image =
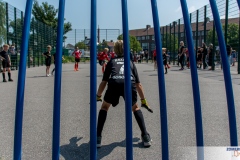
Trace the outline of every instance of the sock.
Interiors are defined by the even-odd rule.
[[[3,79],[4,81],[5,77],[5,73],[2,73]]]
[[[8,72],[8,77],[10,81],[11,78],[11,74],[12,73]]]
[[[148,134],[148,132],[146,130],[144,119],[143,115],[141,110],[138,110],[134,112],[134,115],[137,122],[139,126],[142,133],[141,134],[142,136]]]
[[[102,134],[103,127],[107,117],[107,111],[103,110],[100,110],[99,113],[98,118],[97,131],[97,135],[98,137],[103,135]]]

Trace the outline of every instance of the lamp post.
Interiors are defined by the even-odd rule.
[[[147,48],[148,56],[146,57],[149,57],[149,52],[150,54],[149,49],[149,42],[148,31],[151,27],[151,25],[146,25],[147,37],[146,36],[147,44]]]

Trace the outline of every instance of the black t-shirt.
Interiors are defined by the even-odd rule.
[[[8,53],[7,52],[3,50],[3,51],[0,52],[0,56],[4,58],[3,62],[4,61],[10,62],[9,61]]]
[[[42,53],[47,57],[45,58],[50,58],[51,60],[51,52],[44,52],[46,53]]]
[[[208,52],[206,47],[203,47],[203,56],[205,56],[209,53]]]
[[[232,54],[230,53],[231,51],[231,46],[230,45],[226,45],[227,50],[227,54],[230,55]]]
[[[124,58],[122,57],[118,57],[120,58],[111,59],[107,64],[103,77],[102,81],[108,81],[109,84],[124,84],[124,78],[125,80],[124,73]],[[139,76],[138,78],[138,73],[135,64],[131,61],[130,60],[131,72],[131,80],[133,84],[136,83],[140,83]]]
[[[163,61],[164,63],[167,59],[167,58],[166,54],[163,54]]]
[[[179,54],[182,54],[183,52],[183,48],[184,50],[185,46],[181,46],[179,50]]]

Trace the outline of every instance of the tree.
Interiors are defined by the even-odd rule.
[[[81,42],[79,42],[75,44],[75,47],[78,47],[80,49],[86,49],[87,47],[83,41]]]
[[[164,35],[164,39],[162,35],[163,40],[162,38],[162,45],[163,43],[162,47],[164,48],[168,48],[166,49],[172,52],[174,52],[174,45],[175,47],[175,52],[177,52],[178,48],[178,38],[179,37],[175,36],[175,43],[174,40],[174,36],[172,33],[171,36],[169,33],[165,34]],[[166,35],[167,37],[167,42],[166,39]],[[170,35],[171,37],[171,42],[170,39]]]
[[[53,27],[56,31],[57,29],[57,25],[58,19],[57,15],[58,11],[59,10],[55,9],[53,5],[49,5],[48,2],[42,2],[42,5],[39,5],[38,1],[36,0],[33,5],[32,14],[34,15],[35,19],[47,25]],[[66,22],[68,23],[64,23],[64,34],[65,34],[73,29],[70,27],[72,27],[70,22]]]
[[[238,48],[239,43],[238,42],[239,26],[236,24],[229,24],[228,27],[227,31],[228,33],[227,37],[227,41],[226,43],[230,45],[233,49],[237,50]],[[213,43],[213,30],[209,30],[207,34],[207,42],[208,44]],[[216,34],[215,32],[215,44],[217,47],[218,43],[217,32]],[[222,27],[223,32],[223,34],[225,30],[225,26]]]
[[[138,52],[142,50],[141,46],[139,42],[139,40],[138,42],[135,36],[133,36],[129,35],[130,45],[130,49],[132,49],[134,51]],[[121,35],[123,34],[119,35],[117,39],[119,40],[123,40],[123,35]]]
[[[17,18],[16,21],[16,28],[15,26],[15,22],[14,20],[10,22],[9,27],[10,28],[11,28],[13,32],[9,32],[8,35],[10,41],[15,42],[18,46],[16,47],[20,46],[21,42],[22,38],[21,40],[22,34],[22,20],[21,18]],[[15,40],[15,36],[16,34],[16,38]]]
[[[6,14],[5,3],[0,0],[0,44],[3,44],[6,40],[7,36],[6,33],[7,33],[5,25],[6,23]]]

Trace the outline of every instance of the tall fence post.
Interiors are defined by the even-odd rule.
[[[129,37],[128,15],[128,13],[127,0],[122,0],[122,22],[124,45],[124,74],[125,78],[124,81],[124,85],[125,95],[129,95],[125,97],[125,109],[126,133],[126,159],[129,160],[133,160],[133,148],[132,129],[132,95],[128,93],[131,93],[131,80],[130,76],[131,74],[130,67],[131,69],[130,62],[130,58],[129,54],[130,50]]]
[[[180,23],[180,19],[178,19],[178,50],[177,55],[178,55],[180,44],[179,46],[181,36],[180,29],[181,24]],[[179,56],[177,56],[177,64],[179,67]]]
[[[164,46],[165,48],[166,44],[165,41],[164,43],[165,39],[165,30],[163,26],[160,30],[161,30],[163,34],[162,35],[162,46]],[[155,38],[154,37],[154,39],[155,39]]]
[[[229,0],[226,0],[226,4],[225,8],[226,6],[225,11],[225,33],[224,31],[225,37],[225,43],[228,44],[227,40],[228,38],[228,19],[229,5]]]
[[[91,74],[90,79],[90,159],[92,160],[96,160],[97,158],[97,147],[96,145],[97,141],[97,137],[96,130],[97,126],[96,122],[97,112],[96,95],[97,91],[97,82],[96,78],[97,74],[96,62],[97,46],[97,17],[97,0],[91,0],[91,33],[90,38],[91,36],[90,47],[90,76]],[[84,40],[85,38],[85,28],[84,30]]]
[[[166,24],[166,40],[165,38],[166,45],[165,43],[166,46],[164,47],[168,48],[168,43],[169,45],[168,40],[168,26]]]
[[[155,39],[157,56],[158,70],[158,80],[159,92],[160,110],[161,128],[162,152],[162,159],[164,160],[168,160],[169,158],[168,139],[168,132],[167,113],[166,94],[165,84],[163,67],[162,48],[161,36],[159,28],[160,28],[159,18],[158,14],[157,1],[155,0],[151,0],[152,13],[154,26]]]
[[[206,43],[206,33],[207,19],[207,7],[205,4],[204,9],[204,43]]]
[[[199,35],[198,31],[198,27],[199,23],[198,25],[199,17],[199,10],[197,10],[196,17],[196,34],[195,38],[196,42],[195,40],[196,55],[197,55],[197,49],[199,44],[198,41]]]
[[[32,59],[33,67],[35,67],[35,54],[36,56],[35,51],[35,26],[34,28],[35,22],[33,18],[32,21],[32,29],[33,37],[33,41],[32,46],[33,44],[32,49],[32,54],[33,52]]]
[[[17,10],[14,6],[14,32],[15,30],[14,34],[15,48],[15,54],[13,58],[11,58],[14,63],[12,64],[16,69],[17,71],[17,59],[18,53],[17,52],[18,48],[17,33]]]
[[[173,55],[172,59],[173,61],[173,65],[175,65],[175,61],[176,51],[176,43],[175,45],[176,39],[176,26],[177,22],[175,20],[173,26],[174,24],[173,28],[174,26],[174,43],[173,41],[174,46],[172,47],[174,47],[173,51]],[[172,53],[171,54],[172,56]],[[171,59],[171,56],[170,57]]]
[[[37,61],[38,65],[39,68],[40,62],[40,50],[39,45],[40,47],[39,34],[40,31],[39,30],[39,25],[38,21],[36,21],[37,29],[37,54],[38,52],[37,56],[38,60],[37,59],[38,63]]]
[[[16,160],[21,160],[22,144],[22,130],[23,116],[24,98],[26,70],[26,64],[27,58],[26,60],[27,55],[28,45],[29,36],[30,28],[30,23],[32,7],[33,0],[27,0],[26,5],[23,29],[22,37],[21,50],[19,68],[18,78],[17,89],[16,108],[15,115],[15,120],[14,139],[14,148],[13,159]]]
[[[215,23],[213,20],[213,35],[212,39],[213,45],[213,52],[212,57],[213,55],[212,60],[212,68],[211,66],[212,70],[215,70],[215,62],[214,61],[216,53],[216,45],[215,41],[217,40],[215,40],[216,34]]]
[[[204,158],[204,152],[203,148],[204,144],[203,134],[202,117],[201,104],[200,97],[200,93],[199,86],[197,69],[195,52],[194,51],[194,45],[192,37],[192,30],[189,18],[188,8],[187,5],[186,0],[180,0],[181,2],[183,16],[186,29],[187,38],[189,54],[191,70],[192,84],[193,93],[194,103],[195,118],[196,132],[197,151],[197,154],[198,160],[203,160]]]
[[[238,52],[237,56],[238,60],[238,74],[240,74],[240,10],[239,12],[239,23],[238,30],[239,28],[238,35],[238,44],[239,42],[238,47]],[[239,7],[240,9],[240,0],[238,0]]]
[[[214,19],[216,29],[218,37],[219,47],[220,47],[221,55],[223,70],[224,77],[225,83],[226,94],[227,98],[228,110],[229,122],[230,134],[230,138],[231,146],[238,146],[237,128],[236,117],[234,100],[232,84],[231,76],[230,71],[230,65],[228,60],[226,48],[226,44],[224,40],[224,36],[223,35],[219,13],[217,8],[216,1],[214,0],[209,0],[210,2],[211,7]]]
[[[6,5],[6,30],[7,40],[7,44],[9,44],[9,7],[7,6],[9,6],[7,2]]]
[[[170,39],[169,37],[170,42],[169,45],[170,43],[169,51],[172,52],[172,23],[170,23]]]
[[[54,88],[54,102],[53,121],[53,131],[52,150],[52,160],[59,160],[60,146],[60,118],[61,98],[61,88],[62,68],[62,50],[63,44],[62,46],[63,41],[64,23],[64,22],[65,0],[59,0],[59,7],[58,18],[57,37],[56,55],[56,59],[55,63],[56,63],[55,69]]]

